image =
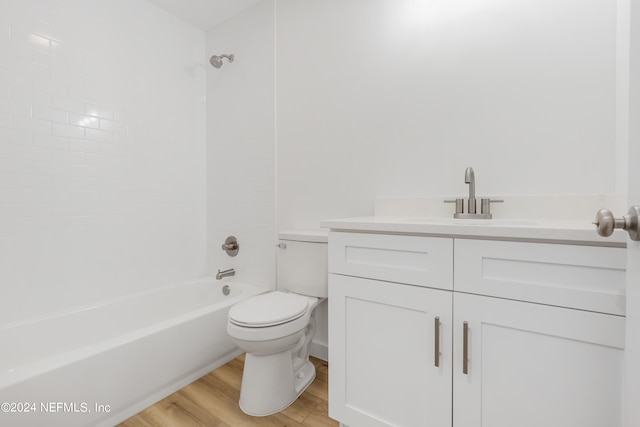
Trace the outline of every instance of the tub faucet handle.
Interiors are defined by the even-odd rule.
[[[221,249],[226,252],[229,256],[233,257],[237,255],[239,251],[239,244],[236,237],[234,236],[229,236],[221,246]]]

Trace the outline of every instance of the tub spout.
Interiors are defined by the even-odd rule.
[[[216,278],[217,280],[221,280],[222,278],[235,275],[235,270],[232,268],[222,271],[221,272],[218,268],[218,273],[216,274]]]

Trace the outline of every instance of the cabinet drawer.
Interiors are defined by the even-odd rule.
[[[329,272],[333,273],[415,285],[443,289],[453,289],[453,239],[418,236],[371,234],[336,232],[331,232],[329,236]]]
[[[458,291],[573,308],[619,315],[625,315],[625,292],[626,249],[622,248],[598,247],[568,245],[455,239],[455,248],[454,289]]]

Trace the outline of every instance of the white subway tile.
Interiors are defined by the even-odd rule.
[[[69,176],[69,165],[64,163],[56,162],[55,159],[52,161],[34,161],[34,171],[36,174],[52,176]]]
[[[7,172],[0,172],[0,188],[5,189],[15,189],[15,174]]]
[[[52,99],[51,95],[45,92],[37,91],[33,90],[29,88],[24,88],[14,87],[12,91],[11,98],[14,101],[23,103],[28,104],[38,104],[46,106],[51,106]]]
[[[70,71],[69,59],[69,55],[54,53],[51,58],[51,67],[52,71]]]
[[[69,139],[65,137],[61,137],[57,136],[42,134],[33,134],[33,145],[37,146],[59,150],[65,150],[69,149]]]
[[[52,69],[53,63],[53,55],[50,53],[37,50],[34,50],[32,59],[33,63],[48,69]]]
[[[74,55],[69,57],[67,61],[68,65],[67,70],[73,73],[82,74],[87,74],[87,69],[85,61],[83,57],[79,55]],[[84,103],[83,106],[81,113],[84,113]]]
[[[100,202],[100,192],[96,191],[90,191],[82,190],[80,191],[71,191],[71,195],[74,201],[83,202]]]
[[[126,123],[112,120],[104,119],[100,119],[100,129],[106,130],[109,131],[122,133],[126,133],[127,129],[127,127]]]
[[[0,128],[0,142],[5,143],[9,143],[17,145],[33,145],[33,137],[31,132],[19,130],[12,129],[8,129]]]
[[[20,189],[45,189],[52,188],[53,180],[51,176],[32,174],[15,174],[14,181],[15,188]]]
[[[73,125],[78,126],[97,129],[100,128],[100,119],[95,117],[84,115],[75,114],[69,113],[69,123]]]
[[[85,106],[85,114],[101,118],[110,119],[114,119],[114,110],[94,104],[86,103]]]
[[[70,165],[69,170],[70,176],[84,177],[89,178],[96,178],[99,173],[97,168],[93,166],[83,164],[81,165],[73,164],[75,165]]]
[[[87,153],[91,153],[95,154],[100,152],[100,145],[98,142],[87,140],[81,140],[71,139],[69,149],[72,151]]]
[[[69,118],[69,114],[65,111],[53,108],[47,106],[37,105],[33,105],[32,110],[32,117],[54,122],[67,123]]]
[[[123,145],[129,147],[136,143],[137,138],[133,136],[128,133],[115,133],[114,136],[114,143],[119,145]]]
[[[53,123],[52,130],[53,135],[71,138],[82,139],[85,137],[85,129],[82,127],[75,126],[56,123]]]
[[[36,202],[47,203],[52,203],[59,202],[57,203],[67,202],[71,201],[71,190],[63,190],[52,188],[46,189],[34,189],[29,191],[32,201]]]
[[[11,36],[11,28],[9,25],[5,24],[1,24],[0,27],[0,42],[6,42],[10,40]]]
[[[0,83],[8,84],[14,87],[27,88],[31,86],[32,82],[32,77],[27,74],[11,70],[10,69],[0,68]]]
[[[67,111],[71,113],[84,114],[84,103],[78,100],[66,97],[58,96],[53,96],[53,107],[58,109]]]
[[[63,190],[80,190],[84,188],[84,183],[82,178],[75,177],[71,177],[53,176],[52,179],[52,184],[53,188]]]
[[[0,172],[21,173],[33,173],[35,169],[34,166],[34,161],[30,159],[20,158],[0,158]]]
[[[12,101],[9,106],[10,110],[9,112],[13,114],[13,115],[17,115],[27,117],[31,117],[32,113],[32,106],[30,103],[26,103],[17,101]]]
[[[77,202],[73,201],[69,203],[52,203],[52,215],[61,216],[81,216],[89,214],[85,203]]]
[[[3,142],[2,135],[0,132],[0,158],[9,158],[13,157],[14,147],[14,145],[4,141]]]
[[[0,202],[5,204],[12,203],[26,202],[31,200],[29,191],[24,190],[8,189],[0,189]]]
[[[85,164],[90,165],[96,166],[100,164],[100,160],[102,156],[98,154],[88,153],[86,153],[85,160]]]
[[[0,203],[0,216],[3,220],[4,221],[0,221],[0,223],[4,222],[5,217],[6,218],[10,218],[15,216],[15,203]]]
[[[48,67],[32,61],[26,62],[26,73],[35,78],[36,79],[51,79],[51,69]]]
[[[63,97],[68,96],[69,92],[69,88],[65,85],[55,81],[53,81],[49,78],[43,78],[35,77],[32,79],[33,83],[33,87],[35,90],[44,92],[49,94],[52,96],[59,96]]]
[[[0,268],[0,283],[12,282],[8,291],[29,297],[17,284],[28,283],[30,292],[47,292],[46,304],[30,306],[23,316],[41,314],[36,310],[63,309],[71,303],[69,298],[55,298],[97,272],[103,272],[88,292],[96,300],[114,293],[111,283],[146,276],[145,282],[166,284],[195,275],[203,266],[175,260],[203,258],[204,238],[195,244],[180,245],[182,235],[193,236],[204,230],[204,214],[193,206],[204,206],[204,166],[196,162],[204,153],[204,138],[194,144],[191,129],[204,125],[204,109],[196,116],[180,111],[177,105],[196,105],[199,86],[192,77],[171,71],[199,61],[204,45],[201,35],[143,2],[102,2],[98,8],[75,5],[79,2],[31,0],[0,2],[0,186],[0,216],[10,212],[12,218],[0,221],[0,232],[22,233],[10,252],[18,267],[8,272]],[[108,263],[127,261],[116,249],[129,245],[133,253],[145,253],[134,266],[112,273]],[[145,46],[140,33],[170,49],[162,59]],[[113,27],[113,17],[130,12],[133,7],[136,16],[151,16],[148,22],[125,20]],[[0,324],[7,319],[6,307],[0,300]],[[158,263],[166,266],[161,274],[157,270]],[[140,130],[141,117],[147,126]],[[190,254],[176,257],[177,252]]]
[[[17,289],[28,284],[28,282],[24,281],[24,277],[18,274],[21,273],[29,267],[28,257],[21,256],[16,250],[17,245],[13,246],[12,255],[16,261],[3,267],[3,271],[6,269],[15,269],[16,271],[10,271],[4,282],[13,284]],[[9,218],[3,218],[0,222],[0,233],[2,233],[6,236],[10,234],[17,234],[33,230],[33,217],[24,217],[20,218],[16,217],[11,217]]]
[[[128,123],[132,123],[136,121],[136,115],[134,112],[123,110],[115,110],[114,113],[114,120],[121,122]]]
[[[82,152],[66,151],[62,151],[56,150],[53,154],[53,161],[61,163],[70,164],[80,165],[85,164],[86,160],[86,154]]]
[[[17,204],[18,211],[16,216],[33,216],[37,217],[50,216],[54,214],[53,204],[49,203],[29,203]]]
[[[33,48],[42,50],[46,51],[50,51],[51,49],[51,43],[49,39],[37,34],[30,34],[29,37],[29,41],[31,44]]]
[[[71,221],[69,216],[43,216],[34,218],[34,229],[36,232],[49,231],[53,231],[69,229]]]
[[[24,72],[25,66],[31,59],[33,50],[26,40],[15,38],[7,45],[5,45],[4,49],[6,57],[4,62],[6,67],[16,71]]]
[[[16,146],[14,153],[15,159],[25,159],[43,161],[52,161],[55,151],[51,149],[40,147],[24,145]]]
[[[9,128],[11,128],[12,124],[11,115],[7,113],[0,113],[0,127]]]
[[[86,129],[86,139],[98,142],[107,143],[114,143],[114,136],[112,132],[109,132],[100,130],[90,129]]]

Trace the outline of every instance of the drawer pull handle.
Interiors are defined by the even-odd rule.
[[[440,321],[439,317],[435,317],[434,326],[434,343],[435,341],[434,349],[435,347],[434,354],[434,363],[435,367],[439,367],[440,365]]]
[[[468,374],[468,334],[469,330],[467,321],[466,321],[464,322],[463,323],[463,364],[462,371],[464,375]]]

